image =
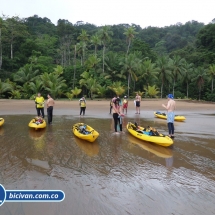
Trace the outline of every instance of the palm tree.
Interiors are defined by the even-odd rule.
[[[71,100],[73,100],[71,99],[75,96],[71,93],[67,92],[65,94],[68,99]]]
[[[2,98],[3,93],[10,91],[12,91],[12,86],[8,83],[2,82],[0,78],[0,98]]]
[[[90,41],[92,44],[93,46],[94,44],[95,50],[95,55],[97,55],[97,48],[100,44],[101,46],[101,40],[98,34],[96,34],[92,36]]]
[[[22,98],[27,99],[29,99],[31,96],[31,89],[29,83],[24,83],[23,86],[20,87],[20,91],[22,92]]]
[[[54,72],[56,75],[60,75],[63,74],[63,67],[59,65],[58,64],[56,68],[54,68]]]
[[[140,72],[141,72],[140,77],[140,78],[144,78],[145,80],[145,84],[146,82],[148,86],[149,85],[153,83],[149,83],[152,82],[157,79],[158,71],[157,73],[158,69],[156,66],[156,64],[151,62],[151,60],[147,59],[142,62]]]
[[[188,63],[185,61],[183,69],[183,80],[186,84],[187,92],[187,99],[189,95],[189,84],[192,78],[193,66],[193,64],[192,63]]]
[[[117,71],[120,70],[119,64],[120,60],[120,58],[119,58],[117,53],[110,51],[105,57],[105,64],[106,72],[105,79],[110,79],[115,82],[116,78],[121,79],[126,79],[126,76],[124,75],[124,71]]]
[[[215,76],[215,64],[211,65],[210,65],[208,70],[207,73],[209,77],[209,78],[211,81],[211,93],[213,93],[213,84]]]
[[[32,66],[26,66],[22,68],[19,71],[14,74],[14,78],[13,76],[15,82],[18,82],[22,84],[24,83],[28,83],[34,80],[39,70],[33,70]]]
[[[104,65],[105,55],[105,51],[107,43],[110,39],[110,36],[114,34],[112,33],[114,32],[110,31],[110,26],[103,26],[99,32],[99,35],[103,45],[103,74],[104,72],[104,67],[105,63]]]
[[[137,57],[136,53],[132,53],[127,56],[123,58],[122,59],[120,63],[121,66],[122,64],[122,71],[126,73],[128,78],[127,81],[128,79],[128,86],[127,84],[128,90],[128,96],[129,98],[130,83],[130,79],[135,80],[133,81],[137,81],[138,80],[137,75],[138,71],[140,70],[141,60]]]
[[[174,55],[172,59],[170,59],[170,65],[172,70],[173,78],[173,96],[174,94],[174,90],[176,81],[182,76],[184,63],[185,60],[182,58],[179,57],[181,56]]]
[[[126,35],[126,36],[128,43],[127,54],[128,56],[130,46],[131,44],[131,42],[135,36],[135,34],[139,34],[134,30],[136,30],[135,27],[131,26],[131,27],[125,29],[125,32],[122,34]]]
[[[200,67],[199,67],[195,69],[194,72],[194,78],[190,81],[195,81],[198,87],[199,93],[199,101],[201,97],[202,86],[203,87],[206,77],[206,70],[204,68]]]
[[[97,65],[100,61],[102,59],[99,58],[95,55],[90,55],[85,63],[86,67],[87,65],[87,69],[95,68],[93,69],[95,69]]]
[[[43,82],[39,79],[41,78],[37,78],[34,82],[30,82],[29,85],[30,88],[33,93],[36,94],[37,94],[39,91],[40,93],[43,88]]]
[[[17,99],[21,99],[21,94],[19,90],[10,90],[12,91],[8,93],[12,96],[9,98]]]
[[[87,79],[84,85],[89,91],[90,92],[89,95],[90,98],[93,99],[93,93],[97,91],[98,86],[99,86],[96,79],[91,77],[92,78]]]
[[[98,85],[97,92],[99,96],[103,98],[103,96],[104,98],[107,90],[107,86],[105,84],[104,86]]]
[[[167,56],[162,56],[158,58],[156,62],[158,70],[158,76],[160,80],[161,78],[161,97],[162,99],[163,91],[163,87],[165,83],[165,82],[170,81],[170,77],[169,62],[169,57]]]
[[[80,43],[82,48],[83,58],[83,62],[84,64],[85,56],[85,51],[87,44],[88,38],[89,36],[85,30],[82,30],[82,31],[78,37],[78,38],[81,42]]]
[[[74,45],[74,68],[73,81],[73,89],[74,89],[76,78],[76,45]]]
[[[156,97],[159,92],[159,91],[155,85],[151,86],[148,85],[147,87],[144,87],[145,92],[146,90],[146,94],[148,94],[152,99],[152,97]]]
[[[112,86],[107,87],[112,90],[117,96],[122,96],[120,95],[124,94],[125,90],[125,88],[122,84],[121,81],[117,81],[119,82],[113,82]]]
[[[60,95],[63,94],[62,89],[65,88],[66,88],[65,80],[57,74],[54,72],[50,73],[44,73],[40,76],[44,87],[47,91],[51,93],[54,98],[55,98]]]
[[[6,25],[4,20],[0,17],[0,69],[1,71],[2,61],[2,30],[5,25]]]
[[[72,94],[77,98],[77,96],[81,93],[82,89],[78,89],[76,86],[72,91],[71,89]]]
[[[80,86],[84,86],[87,80],[91,78],[91,74],[88,72],[84,71],[80,76],[83,78],[79,80],[79,82]]]

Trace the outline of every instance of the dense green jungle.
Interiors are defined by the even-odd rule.
[[[74,24],[67,20],[59,19],[56,26],[47,18],[42,18],[36,15],[24,19],[17,16],[11,17],[3,15],[0,18],[0,98],[25,99],[32,99],[38,91],[43,94],[50,93],[56,99],[65,98],[72,99],[83,95],[91,99],[100,98],[110,98],[115,95],[133,97],[137,91],[144,98],[164,98],[169,93],[173,93],[175,98],[184,99],[215,101],[215,95],[213,83],[215,76],[215,18],[208,25],[195,21],[190,21],[160,28],[150,26],[143,28],[135,24],[121,24],[109,26],[98,26],[80,21]]]

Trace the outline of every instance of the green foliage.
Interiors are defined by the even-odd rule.
[[[184,24],[179,23],[162,28],[154,27],[148,27],[143,29],[138,25],[120,24],[118,25],[98,27],[92,24],[80,21],[74,24],[65,19],[59,19],[56,26],[47,18],[42,18],[36,15],[21,20],[18,16],[11,17],[3,16],[0,20],[0,27],[1,31],[0,40],[0,88],[0,97],[9,97],[9,91],[13,91],[12,97],[19,97],[18,91],[22,98],[28,98],[40,91],[43,93],[51,93],[55,98],[65,96],[68,91],[67,86],[82,88],[83,92],[92,98],[96,96],[111,96],[115,93],[121,94],[126,88],[128,95],[140,90],[144,86],[159,86],[161,97],[172,90],[176,97],[182,97],[185,95],[194,98],[203,96],[204,99],[210,99],[209,90],[213,94],[213,86],[214,76],[213,67],[215,60],[215,48],[214,39],[215,25],[213,22],[207,25],[194,21],[190,21]],[[207,76],[199,73],[201,73],[198,68],[207,72]],[[111,89],[115,83],[122,83],[114,88],[116,90]]]
[[[67,92],[65,94],[68,99],[71,100],[73,100],[71,99],[75,96],[71,93]]]
[[[115,94],[115,95],[120,96],[123,94],[124,94],[125,90],[125,88],[120,81],[118,82],[113,82],[112,86],[107,87],[112,90]]]
[[[105,84],[104,86],[98,85],[97,91],[98,95],[102,98],[103,96],[104,98],[107,91],[107,87]]]
[[[8,83],[2,82],[0,78],[0,98],[2,98],[4,94],[5,93],[9,91],[12,91],[12,85]]]
[[[157,95],[159,92],[159,91],[155,85],[151,86],[148,85],[147,87],[144,87],[145,92],[146,90],[146,96],[147,94],[150,98],[157,97]]]
[[[76,86],[72,91],[71,89],[72,95],[74,95],[77,99],[77,96],[81,93],[82,89],[78,89]]]
[[[21,99],[21,94],[19,90],[13,90],[10,92],[8,93],[10,94],[12,99]]]
[[[137,94],[142,97],[143,97],[144,93],[145,92],[137,91],[133,93],[134,98],[136,95]]]

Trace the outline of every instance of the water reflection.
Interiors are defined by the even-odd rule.
[[[199,134],[200,126],[190,123],[189,116],[186,124],[176,124],[176,135],[173,148],[166,148],[139,140],[127,133],[113,136],[112,117],[108,115],[108,119],[74,118],[70,116],[55,116],[53,125],[37,131],[29,129],[27,126],[30,116],[7,116],[7,123],[4,127],[3,133],[0,137],[0,183],[4,185],[6,189],[59,189],[65,191],[66,199],[60,203],[6,203],[0,207],[0,214],[9,215],[21,214],[26,215],[42,214],[53,215],[63,214],[68,215],[73,214],[84,215],[105,214],[103,215],[115,214],[119,215],[130,214],[140,215],[144,214],[151,215],[157,214],[161,215],[172,214],[205,214],[210,215],[214,214],[215,197],[215,147],[212,125],[207,128],[207,138]],[[93,143],[84,142],[75,137],[71,131],[72,125],[79,121],[90,125],[100,133],[99,138]],[[153,126],[162,132],[167,130],[166,123],[162,125],[152,119],[145,119],[135,115],[134,118],[123,117],[123,130],[126,131],[125,127],[127,123],[137,121],[139,125]],[[208,124],[213,125],[213,119],[205,118]],[[193,131],[185,135],[190,126]]]
[[[91,143],[80,139],[76,137],[74,137],[74,139],[76,143],[84,153],[91,157],[97,155],[99,152],[99,145],[97,141],[97,139],[95,142]]]
[[[30,138],[36,141],[40,139],[43,139],[46,132],[46,129],[39,129],[37,130],[33,129],[29,129],[29,134]]]
[[[0,135],[2,136],[4,133],[4,128],[2,127],[0,127]]]
[[[171,158],[173,155],[172,150],[169,148],[164,147],[156,145],[157,144],[150,143],[143,141],[140,140],[136,138],[131,135],[128,135],[128,137],[129,143],[138,145],[138,146],[147,151],[154,154],[159,157],[164,158]]]

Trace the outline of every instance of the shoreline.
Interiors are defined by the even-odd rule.
[[[4,99],[0,99],[0,117],[6,115],[31,115],[36,116],[36,111],[35,104],[33,100],[20,100]],[[215,102],[206,102],[187,100],[176,100],[176,111],[175,109],[176,114],[184,114],[193,112],[194,113],[202,113],[215,114]],[[86,117],[106,118],[110,118],[111,115],[109,114],[110,108],[110,100],[86,100],[87,107],[86,108]],[[73,101],[65,100],[55,100],[55,104],[53,114],[58,116],[64,115],[79,116],[79,111],[80,109],[78,100],[71,100]],[[141,112],[140,116],[145,118],[148,114],[152,115],[152,111],[159,111],[163,112],[167,111],[160,105],[167,103],[167,99],[143,99],[141,102]],[[127,117],[133,117],[136,111],[134,105],[133,100],[129,100]],[[46,114],[46,104],[44,108],[45,116]]]

